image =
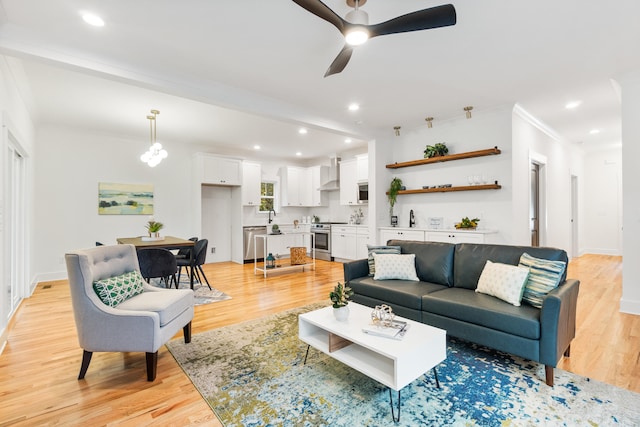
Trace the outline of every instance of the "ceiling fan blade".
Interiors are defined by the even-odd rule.
[[[369,26],[370,38],[378,36],[399,33],[422,30],[454,25],[456,24],[456,12],[453,4],[447,4],[406,14],[381,23]]]
[[[324,76],[325,77],[342,72],[346,66],[350,59],[353,51],[353,47],[349,45],[345,45],[343,48],[331,64]]]
[[[320,0],[292,0],[297,4],[306,10],[326,21],[332,24],[342,33],[345,27],[346,21],[334,12]]]

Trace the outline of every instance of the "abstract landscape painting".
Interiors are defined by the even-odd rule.
[[[153,194],[153,184],[131,184],[109,183],[98,183],[98,213],[102,215],[151,215],[154,213]]]

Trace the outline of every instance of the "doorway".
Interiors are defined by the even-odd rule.
[[[531,161],[530,166],[530,222],[531,242],[531,246],[536,247],[540,246],[540,164]]]
[[[201,208],[202,210],[201,221],[202,238],[206,238],[209,240],[207,252],[206,263],[230,261],[232,258],[231,254],[232,218],[231,212],[232,202],[232,191],[231,187],[220,186],[202,185],[201,198]]]
[[[572,174],[571,179],[571,246],[571,257],[573,258],[579,256],[579,242],[578,211],[579,213],[578,204],[578,177]]]

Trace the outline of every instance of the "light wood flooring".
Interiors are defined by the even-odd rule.
[[[146,382],[145,358],[143,353],[95,353],[84,381],[76,380],[83,351],[78,347],[67,281],[40,283],[33,296],[23,302],[12,322],[8,344],[0,358],[0,425],[44,426],[49,425],[107,425],[130,426],[158,425],[167,426],[203,425],[220,426],[215,416],[165,347],[159,351],[157,380]],[[578,307],[578,331],[572,346],[571,358],[560,361],[561,368],[640,393],[640,316],[618,313],[621,290],[621,271],[622,261],[620,257],[586,255],[570,262],[569,277],[581,279]],[[341,264],[318,261],[317,270],[300,274],[277,275],[266,278],[254,275],[252,266],[227,263],[205,265],[205,270],[212,286],[231,295],[231,300],[196,307],[193,328],[194,334],[319,301],[326,301],[330,290],[343,276]]]

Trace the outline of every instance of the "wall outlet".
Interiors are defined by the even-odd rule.
[[[215,250],[216,248],[215,247],[211,247],[211,253],[214,254],[215,254]]]

